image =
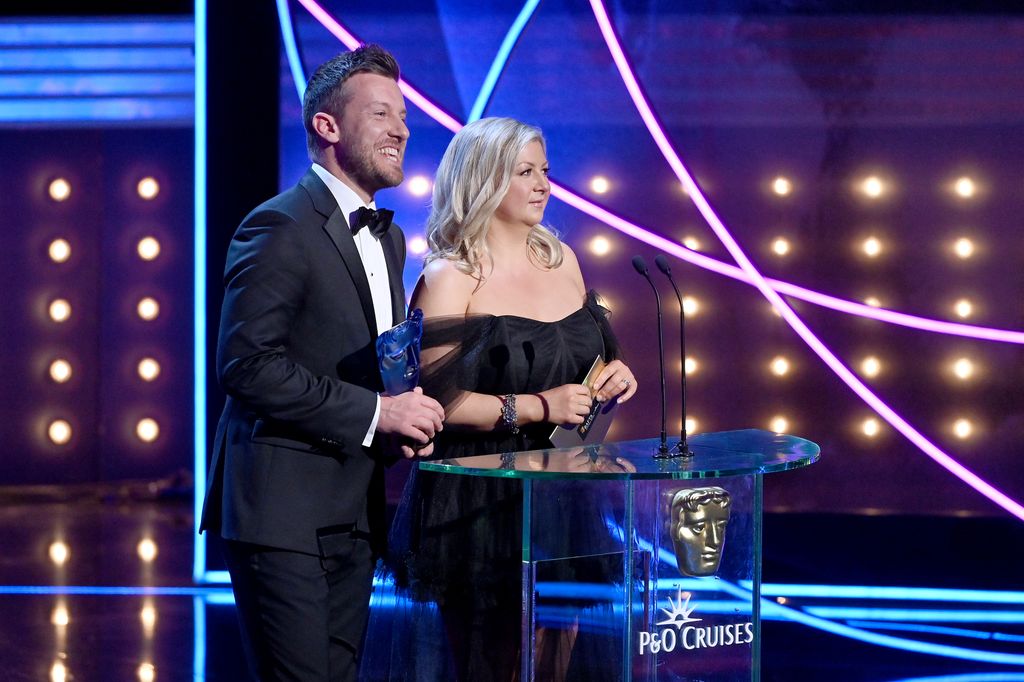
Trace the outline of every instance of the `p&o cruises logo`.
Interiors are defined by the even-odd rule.
[[[665,618],[655,624],[660,629],[639,632],[639,655],[665,653],[671,653],[677,649],[694,650],[749,644],[754,640],[753,624],[749,621],[726,624],[706,625],[692,625],[696,623],[702,623],[703,619],[692,616],[697,605],[690,606],[690,592],[685,593],[679,589],[675,600],[668,598],[669,608],[662,608]]]

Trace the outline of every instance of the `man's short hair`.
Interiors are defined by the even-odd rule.
[[[319,112],[324,112],[336,117],[340,116],[346,102],[346,94],[342,86],[352,76],[358,73],[371,73],[385,76],[398,81],[401,74],[397,62],[390,52],[376,44],[366,44],[352,51],[341,53],[318,67],[307,83],[303,100],[303,121],[307,138],[307,148],[311,159],[317,160],[319,151],[318,137],[313,128],[313,116]]]

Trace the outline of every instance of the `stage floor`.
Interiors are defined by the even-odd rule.
[[[183,491],[154,491],[141,485],[103,491],[42,489],[1,491],[0,544],[0,678],[7,680],[189,680],[237,681],[245,675],[230,589],[192,585],[192,501]],[[765,522],[765,597],[804,588],[806,596],[781,598],[787,605],[857,632],[894,637],[895,642],[917,642],[917,652],[866,641],[766,613],[762,636],[762,680],[894,681],[929,678],[952,680],[1024,680],[1024,663],[1009,663],[1014,656],[1024,661],[1024,565],[1015,548],[1024,547],[1024,525],[1010,520],[798,515],[767,515]],[[839,596],[821,591],[827,586],[909,587],[898,599],[884,593]],[[955,651],[982,652],[972,660],[947,655]],[[925,602],[914,588],[937,588]]]

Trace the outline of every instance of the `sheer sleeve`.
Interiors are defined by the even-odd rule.
[[[480,369],[494,332],[496,318],[489,315],[456,315],[425,319],[421,344],[421,370],[420,383],[424,393],[439,401],[447,414],[459,405],[466,395],[478,387]]]
[[[609,319],[611,311],[600,303],[600,295],[594,290],[589,290],[586,295],[586,299],[584,305],[591,313],[600,330],[605,349],[604,360],[608,362],[617,359],[622,359],[621,347],[611,326]]]

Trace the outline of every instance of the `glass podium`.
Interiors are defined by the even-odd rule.
[[[818,460],[820,448],[806,439],[759,430],[739,430],[695,435],[689,441],[692,458],[655,459],[656,439],[421,462],[419,475],[517,478],[522,488],[522,555],[521,670],[508,679],[531,680],[759,680],[762,475],[806,466]]]

